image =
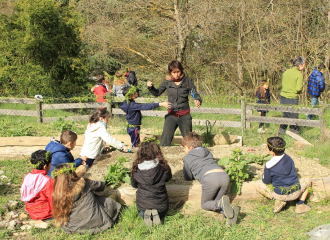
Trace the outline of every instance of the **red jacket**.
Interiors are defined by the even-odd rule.
[[[37,220],[43,220],[52,217],[52,200],[53,184],[54,180],[46,175],[48,173],[44,170],[39,170],[33,169],[31,173],[28,174],[24,177],[21,189],[21,200],[25,202],[25,208],[31,218]]]
[[[105,93],[106,95],[107,90],[105,86],[100,84],[100,85],[97,86],[94,90],[94,94],[96,95],[97,101],[98,102],[106,102],[105,98],[104,100]]]

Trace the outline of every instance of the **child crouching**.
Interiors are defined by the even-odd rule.
[[[256,188],[261,194],[270,199],[275,199],[274,213],[278,213],[285,206],[288,201],[299,199],[296,205],[295,213],[305,213],[312,209],[304,203],[308,193],[308,187],[311,186],[311,180],[308,178],[303,178],[299,179],[295,171],[295,167],[294,162],[291,157],[284,153],[286,143],[281,137],[271,137],[267,139],[268,152],[273,156],[266,164],[262,178],[263,179],[256,182]]]
[[[239,211],[238,206],[231,207],[230,205],[229,196],[225,195],[229,185],[230,179],[228,175],[215,161],[212,154],[204,147],[202,147],[202,143],[200,137],[197,133],[191,132],[186,135],[182,141],[182,145],[186,154],[187,154],[184,158],[184,163],[183,172],[185,180],[189,181],[192,180],[198,180],[202,185],[202,193],[201,206],[204,210],[220,212],[227,218],[227,224],[232,225],[236,224]]]

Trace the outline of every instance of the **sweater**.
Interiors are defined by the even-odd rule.
[[[129,104],[127,104],[126,100],[119,104],[119,108],[121,108],[126,114],[126,119],[129,124],[134,125],[141,125],[142,116],[141,111],[142,110],[150,110],[159,107],[159,103],[141,104],[131,100]]]
[[[272,184],[274,188],[274,192],[280,195],[284,195],[293,186],[300,182],[299,181],[298,177],[295,171],[295,167],[294,162],[290,156],[283,154],[283,155],[274,157],[266,163],[262,179],[263,183],[268,184]],[[299,189],[299,188],[290,191],[289,193],[291,193]]]
[[[106,102],[105,98],[104,100],[105,93],[106,95],[107,90],[106,86],[100,83],[96,84],[98,85],[94,90],[94,94],[95,94],[97,98],[97,102]]]
[[[134,172],[131,178],[131,184],[133,188],[137,188],[136,197],[136,202],[138,209],[144,211],[147,209],[156,209],[160,212],[166,212],[169,207],[169,202],[165,183],[171,180],[172,176],[171,169],[166,173],[164,168],[158,163],[158,159],[146,161],[138,165],[138,171]]]
[[[99,155],[103,148],[105,142],[110,145],[118,149],[122,149],[124,146],[124,144],[117,140],[113,137],[111,135],[107,130],[107,125],[103,122],[100,121],[96,123],[89,123],[85,132],[85,139],[80,154],[80,156],[86,156],[87,158],[94,159]]]
[[[308,83],[308,92],[311,97],[317,98],[321,95],[319,94],[324,91],[325,87],[325,80],[321,72],[316,69],[318,68],[315,68],[309,78]]]
[[[189,151],[189,152],[184,158],[184,164],[183,173],[185,180],[189,181],[190,180],[198,180],[201,182],[205,173],[211,170],[216,169],[221,169],[221,168],[215,161],[212,154],[207,148],[203,147],[198,147]]]
[[[47,145],[45,149],[46,151],[50,151],[52,155],[51,166],[50,170],[48,172],[47,176],[51,177],[51,173],[55,167],[63,163],[75,163],[75,167],[81,166],[82,160],[81,158],[74,159],[69,149],[67,148],[58,141],[57,140],[53,140]]]
[[[31,173],[28,174],[24,177],[21,189],[21,199],[25,204],[25,208],[31,218],[35,220],[42,220],[47,219],[52,217],[52,201],[53,183],[53,179],[47,176],[47,172],[45,170],[41,170],[33,169]]]
[[[280,95],[286,98],[291,99],[298,99],[298,97],[301,92],[303,85],[303,76],[302,74],[297,67],[293,67],[293,68],[287,70],[283,73],[282,78],[282,88],[281,93]]]

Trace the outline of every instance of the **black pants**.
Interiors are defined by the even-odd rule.
[[[259,116],[266,116],[266,111],[262,111],[261,109],[260,113],[261,111],[261,115]],[[264,123],[260,122],[259,124],[259,128],[262,128],[264,125]],[[259,111],[258,110],[258,112],[259,112]]]
[[[299,104],[299,100],[297,99],[292,99],[286,98],[282,96],[280,98],[280,103],[286,105],[297,105]],[[299,115],[298,113],[284,112],[283,113],[283,118],[289,118],[298,119]],[[299,134],[299,126],[295,125],[290,125],[290,131],[291,131],[295,133]],[[285,133],[286,130],[288,125],[286,124],[281,124],[279,130],[279,134],[281,134]]]
[[[184,137],[190,132],[192,132],[192,118],[190,114],[178,118],[172,115],[166,115],[165,118],[165,124],[164,122],[163,132],[161,137],[160,146],[171,146],[171,143],[173,139],[175,131],[176,131],[177,127],[179,127],[181,132],[182,137]]]

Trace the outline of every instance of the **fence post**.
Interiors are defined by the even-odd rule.
[[[111,100],[107,100],[106,105],[106,107],[110,114],[110,118],[112,118],[112,107],[111,103],[112,101]]]
[[[246,127],[246,106],[245,99],[242,99],[241,102],[241,120],[242,136],[242,144],[243,146],[243,141],[245,133]]]
[[[321,107],[320,110],[319,118],[320,124],[320,139],[322,143],[324,141],[325,133],[325,123],[323,118],[325,111],[324,107]]]
[[[42,101],[40,100],[36,100],[36,111],[37,119],[37,123],[41,123],[43,122],[42,115]]]

